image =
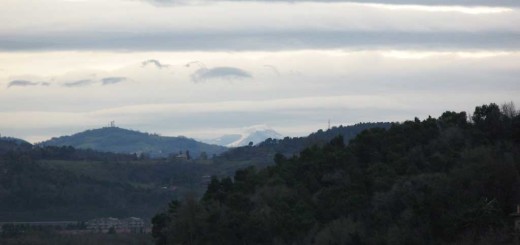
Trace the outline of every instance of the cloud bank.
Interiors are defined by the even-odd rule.
[[[247,1],[264,2],[288,2],[292,3],[315,2],[330,3],[347,2],[368,3],[390,4],[413,5],[439,5],[472,6],[520,6],[520,2],[515,0],[371,0],[367,1],[361,0],[215,0],[218,1],[230,1],[243,2]],[[207,0],[192,1],[186,0],[142,0],[159,6],[177,5],[182,4],[198,3],[211,2]]]
[[[88,79],[84,79],[80,80],[68,82],[65,82],[63,85],[63,86],[68,87],[82,87],[94,84],[95,82],[94,80]]]
[[[210,4],[196,4],[187,6],[167,8],[156,8],[140,1],[113,0],[103,4],[97,1],[73,3],[51,0],[44,2],[31,2],[35,6],[30,8],[22,1],[0,2],[0,15],[5,25],[0,25],[0,50],[9,51],[95,50],[112,51],[239,51],[260,50],[267,51],[317,49],[402,49],[419,48],[452,50],[463,49],[520,50],[520,1],[492,0],[458,1],[432,0],[416,1],[409,0],[379,1],[353,1],[309,1],[296,4],[292,1],[220,1]],[[154,58],[143,62],[142,66],[151,66],[161,69],[169,67]],[[92,16],[104,16],[93,20]],[[30,18],[20,18],[20,16],[33,16]],[[484,7],[488,4],[498,7]],[[158,1],[164,3],[177,1]]]
[[[33,82],[25,80],[13,80],[8,83],[7,88],[14,87],[20,87],[35,86],[41,84],[38,82]]]
[[[102,85],[108,85],[115,84],[127,81],[129,79],[125,77],[107,77],[102,79],[101,78]]]
[[[230,80],[236,80],[247,79],[252,78],[252,74],[247,71],[238,68],[232,67],[218,67],[207,69],[209,68],[201,67],[191,75],[192,82],[203,82],[209,80],[215,79]]]
[[[225,37],[220,34],[185,34],[181,36],[172,33],[154,34],[133,34],[129,36],[123,34],[119,37],[100,37],[88,34],[83,37],[66,38],[60,41],[60,35],[52,37],[48,36],[34,36],[35,39],[47,40],[49,42],[7,42],[0,40],[0,50],[9,51],[36,50],[117,50],[152,51],[270,51],[320,49],[410,49],[462,50],[520,50],[520,33],[508,32],[436,32],[431,33],[395,32],[360,32],[338,31],[325,31],[309,32],[304,31],[300,32],[248,33],[231,33]],[[152,63],[148,63],[160,69],[166,68],[168,66]],[[113,38],[119,38],[118,43],[112,42]]]

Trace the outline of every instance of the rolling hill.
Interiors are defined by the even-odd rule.
[[[39,144],[43,146],[70,146],[81,149],[91,149],[100,151],[121,153],[138,154],[147,154],[153,158],[162,157],[167,157],[171,154],[175,154],[181,152],[189,151],[191,156],[197,157],[204,152],[210,156],[216,154],[220,154],[228,149],[222,146],[212,145],[196,141],[196,140],[181,136],[177,137],[170,137],[130,130],[117,127],[104,127],[102,128],[89,130],[68,136],[56,137]]]

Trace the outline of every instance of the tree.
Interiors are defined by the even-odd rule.
[[[480,131],[482,133],[488,138],[494,139],[503,137],[503,134],[501,120],[502,115],[498,105],[492,103],[490,104],[476,107],[472,119],[476,126]]]
[[[199,159],[203,160],[207,160],[208,158],[208,157],[207,153],[203,151],[203,152],[200,153]]]
[[[492,240],[490,230],[506,234],[510,221],[508,215],[520,200],[520,191],[516,187],[520,185],[520,147],[517,137],[520,126],[520,116],[511,118],[501,111],[495,103],[477,107],[471,121],[467,120],[466,112],[445,112],[438,118],[429,117],[422,121],[417,118],[403,123],[394,124],[389,128],[373,128],[363,131],[347,144],[342,137],[330,138],[329,143],[311,146],[290,157],[285,154],[272,154],[275,164],[262,169],[250,167],[236,171],[234,178],[212,179],[202,200],[198,203],[191,199],[182,204],[172,219],[169,232],[175,239],[170,243],[198,244],[456,244],[462,241],[497,243],[497,239]],[[261,147],[273,147],[284,143],[275,144],[271,142],[257,147],[244,147],[239,150],[248,154],[264,154]]]

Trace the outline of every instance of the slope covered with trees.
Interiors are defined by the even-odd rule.
[[[259,170],[252,167],[236,171],[234,178],[212,179],[202,199],[188,198],[181,202],[173,200],[165,212],[157,214],[153,220],[153,235],[157,244],[443,244],[450,243],[485,244],[512,243],[510,215],[520,200],[520,116],[513,106],[507,105],[501,108],[495,104],[478,106],[469,120],[465,112],[446,112],[438,118],[417,119],[393,125],[387,129],[378,128],[365,130],[346,145],[343,138],[337,137],[322,147],[307,148],[297,156],[289,157],[279,154],[275,156],[276,165]]]
[[[4,154],[10,151],[16,151],[29,150],[33,147],[32,146],[31,144],[23,140],[15,138],[7,137],[0,137],[0,154]]]
[[[313,145],[320,146],[324,145],[337,136],[341,135],[346,143],[364,130],[372,128],[388,128],[393,124],[388,122],[380,122],[378,123],[359,123],[354,125],[333,127],[326,130],[319,130],[304,137],[286,137],[282,139],[274,139],[270,138],[254,146],[247,146],[232,148],[213,159],[215,163],[225,169],[226,165],[230,166],[231,173],[227,173],[232,175],[239,165],[243,167],[250,166],[264,167],[274,164],[274,157],[277,153],[286,156],[298,155],[304,149]]]
[[[70,146],[64,147],[48,146],[44,147],[34,146],[28,143],[19,143],[9,140],[0,140],[0,222],[21,221],[41,221],[74,220],[82,221],[99,217],[124,217],[135,216],[149,219],[179,193],[192,192],[202,193],[206,181],[201,177],[212,173],[211,165],[184,161],[140,159],[135,155],[116,153],[98,152],[91,150],[76,149]]]
[[[151,134],[115,127],[106,127],[102,128],[89,130],[68,136],[57,137],[41,143],[44,146],[70,146],[81,149],[91,149],[99,151],[134,154],[133,153],[141,154],[142,153],[156,157],[168,157],[170,154],[189,151],[193,157],[197,157],[203,152],[208,155],[219,154],[227,150],[227,148],[220,146],[207,144],[185,137],[166,137],[155,134]]]

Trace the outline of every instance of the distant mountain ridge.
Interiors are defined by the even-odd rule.
[[[271,138],[272,139],[279,139],[283,138],[283,136],[277,132],[272,129],[267,127],[268,126],[259,125],[261,126],[253,126],[246,129],[239,139],[226,146],[231,147],[236,147],[248,145],[251,142],[255,145],[260,143],[267,139]]]
[[[228,135],[224,135],[217,138],[209,139],[202,139],[201,141],[209,144],[213,144],[217,145],[226,146],[240,139],[243,136],[240,134],[226,134]]]
[[[152,134],[116,127],[103,127],[103,128],[88,130],[68,136],[63,136],[50,139],[39,144],[43,146],[70,146],[81,149],[91,149],[99,151],[105,151],[119,153],[142,154],[140,153],[148,154],[152,157],[164,157],[181,152],[189,151],[191,156],[197,157],[204,151],[207,155],[220,154],[228,149],[222,146],[212,145],[204,143],[188,138],[182,136],[176,137],[161,136],[157,134]]]
[[[280,139],[284,137],[273,129],[265,125],[253,125],[255,126],[246,127],[241,133],[225,135],[218,138],[207,140],[203,140],[203,142],[229,147],[236,147],[247,146],[251,142],[255,145],[260,143],[270,138],[273,139]]]
[[[298,155],[303,149],[315,145],[320,146],[325,144],[339,135],[343,136],[344,142],[346,144],[364,130],[374,128],[381,128],[388,129],[394,124],[390,122],[376,122],[374,123],[359,123],[354,125],[333,127],[324,131],[321,129],[304,137],[284,137],[283,139],[269,138],[256,144],[252,147],[247,146],[232,148],[225,152],[214,160],[218,163],[235,163],[235,165],[242,164],[242,167],[251,165],[260,166],[267,166],[274,163],[274,157],[276,153],[280,153],[286,156]]]

